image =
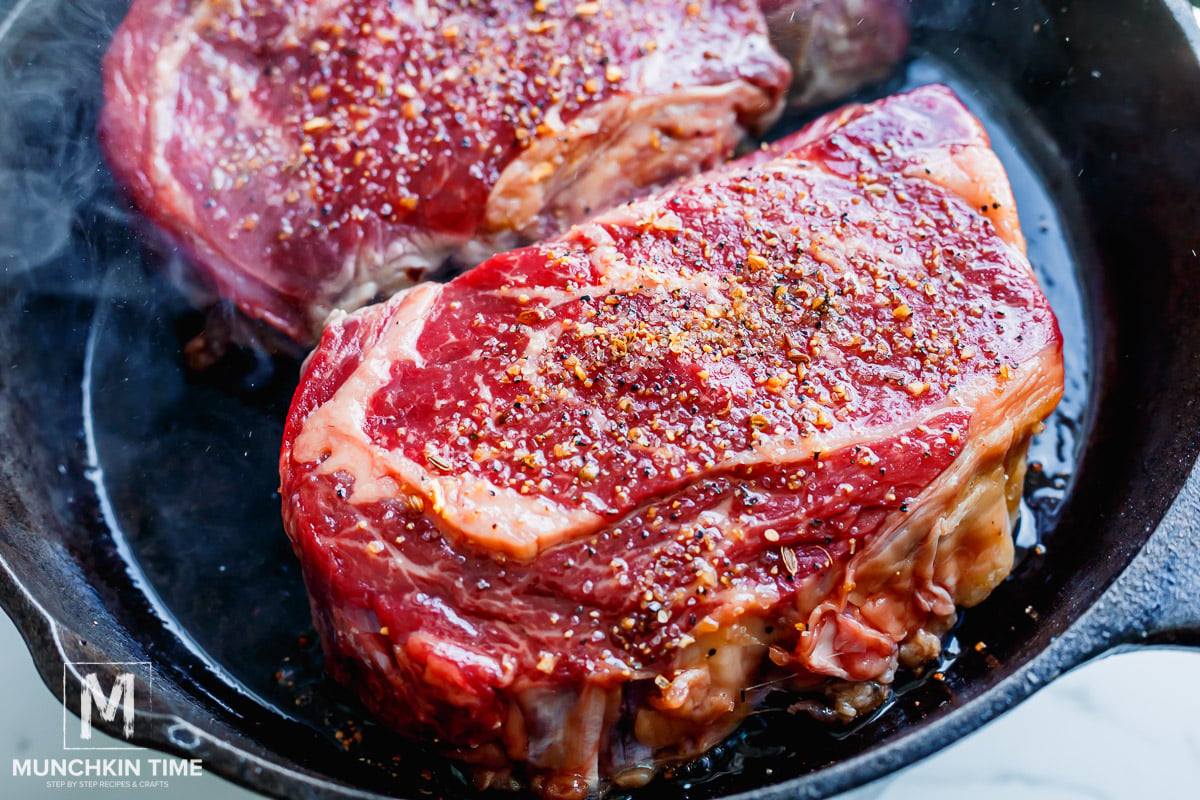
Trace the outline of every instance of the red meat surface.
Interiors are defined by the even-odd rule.
[[[395,0],[135,0],[105,59],[105,102],[100,131],[109,163],[140,209],[184,248],[202,284],[299,341],[310,341],[333,308],[349,310],[414,283],[449,260],[466,267],[496,252],[551,235],[603,208],[722,162],[747,132],[760,133],[779,112],[788,85],[793,106],[827,102],[887,73],[907,48],[908,36],[904,0],[751,0],[596,2],[399,2]]]
[[[843,719],[878,704],[899,665],[932,659],[957,607],[977,604],[1008,574],[1027,443],[1062,395],[1061,335],[1028,264],[1008,182],[983,129],[946,88],[933,86],[826,116],[793,137],[731,165],[595,217],[540,245],[498,255],[446,285],[423,284],[354,314],[335,316],[307,365],[287,422],[280,464],[285,525],[301,561],[330,669],[388,725],[415,736],[435,737],[491,786],[529,785],[546,796],[579,797],[608,782],[644,783],[664,761],[700,753],[728,734],[759,700],[764,683],[817,694]]]
[[[468,264],[494,252],[562,230],[567,224],[662,182],[715,165],[750,131],[761,131],[780,110],[791,72],[768,40],[761,11],[753,0],[534,2],[395,2],[391,0],[238,0],[135,0],[106,55],[102,141],[111,166],[143,212],[174,236],[221,295],[299,340],[311,338],[332,308],[352,308],[419,280],[451,255]]]

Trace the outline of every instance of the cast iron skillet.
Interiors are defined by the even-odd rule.
[[[298,372],[295,360],[236,347],[204,373],[185,369],[180,349],[205,323],[162,273],[172,255],[154,246],[114,189],[95,142],[99,59],[123,10],[123,2],[0,2],[0,600],[21,629],[47,685],[61,687],[65,662],[148,662],[154,685],[153,710],[138,715],[137,742],[203,760],[208,769],[266,794],[290,798],[471,795],[454,766],[374,726],[348,696],[322,679],[302,585],[278,519],[275,467],[281,423]],[[822,796],[864,783],[931,753],[992,718],[1059,674],[1101,653],[1136,643],[1200,643],[1200,400],[1200,37],[1185,3],[1105,0],[1007,3],[917,2],[914,62],[875,95],[936,78],[949,80],[990,126],[1013,175],[1033,261],[1059,310],[1068,340],[1068,398],[1034,451],[1044,469],[1030,483],[1019,567],[985,604],[967,614],[940,666],[945,680],[908,680],[894,702],[871,720],[836,735],[777,704],[711,755],[651,785],[641,796],[706,798],[754,791],[759,798]]]

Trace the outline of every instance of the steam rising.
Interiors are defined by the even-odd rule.
[[[100,60],[125,3],[88,0],[21,1],[0,22],[0,147],[0,196],[5,206],[0,218],[0,266],[8,277],[40,268],[62,254],[83,211],[111,181],[100,157],[95,135],[101,95]],[[110,198],[102,213],[121,215]]]
[[[0,249],[0,290],[22,289],[36,293],[104,300],[134,299],[150,303],[156,283],[147,283],[143,255],[194,308],[209,306],[216,298],[199,282],[172,242],[134,211],[115,183],[102,155],[98,139],[98,122],[103,100],[101,62],[116,29],[128,9],[129,0],[19,0],[6,12],[0,11]],[[219,306],[212,312],[222,318],[233,317],[231,309]],[[242,324],[225,320],[225,330]],[[254,335],[239,338],[254,346]]]

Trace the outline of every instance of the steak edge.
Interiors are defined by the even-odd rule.
[[[910,41],[909,0],[763,0],[760,4],[765,15],[773,46],[793,67],[793,80],[789,94],[789,105],[801,108],[827,103],[850,94],[866,84],[886,77],[903,57]]]

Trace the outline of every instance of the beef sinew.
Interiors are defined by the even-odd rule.
[[[766,151],[575,227],[556,240],[496,257],[446,285],[423,285],[330,324],[308,365],[288,418],[281,458],[284,522],[301,560],[330,669],[392,727],[442,741],[496,786],[524,780],[547,796],[579,796],[610,778],[624,784],[643,782],[663,760],[699,753],[726,736],[753,707],[765,682],[825,696],[833,713],[849,718],[878,700],[897,668],[932,658],[957,607],[978,604],[1012,569],[1012,533],[1029,441],[1062,394],[1061,335],[1030,269],[1008,182],[980,124],[943,87],[928,87],[826,117]]]
[[[220,294],[300,340],[312,337],[331,308],[352,308],[414,282],[453,254],[466,263],[546,235],[651,186],[717,164],[749,131],[760,131],[780,109],[791,72],[767,39],[761,11],[753,0],[650,0],[575,2],[412,2],[408,0],[239,0],[135,0],[105,59],[104,147],[114,171],[143,211],[178,239]]]

